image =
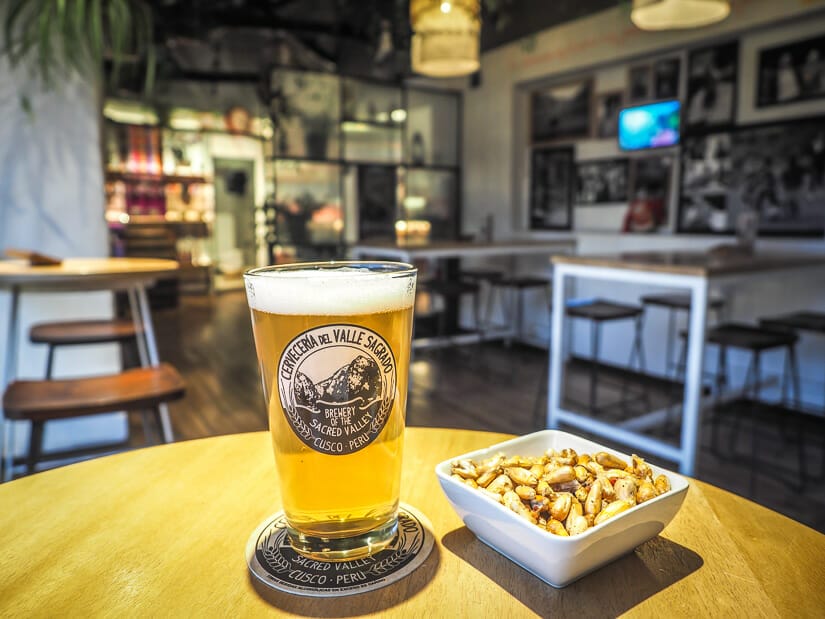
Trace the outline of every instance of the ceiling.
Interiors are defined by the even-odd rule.
[[[271,66],[286,66],[397,81],[410,74],[409,49],[411,33],[409,23],[409,0],[149,0],[155,15],[155,39],[158,45],[159,75],[161,79],[219,82],[263,82]],[[482,0],[482,50],[487,50],[547,28],[614,6],[618,0]]]

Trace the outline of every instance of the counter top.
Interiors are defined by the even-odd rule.
[[[663,273],[709,277],[814,266],[825,266],[825,255],[809,253],[771,252],[756,252],[752,254],[743,254],[731,249],[712,252],[687,251],[633,252],[618,254],[592,255],[557,255],[552,259],[555,264],[568,264]]]

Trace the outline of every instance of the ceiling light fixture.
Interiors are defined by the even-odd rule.
[[[480,25],[479,0],[410,0],[410,18],[413,31],[411,49],[412,71],[432,77],[453,77],[466,75],[479,70],[479,41]]]
[[[695,28],[709,25],[725,19],[730,13],[730,4],[728,0],[633,0],[633,6],[631,14],[631,20],[639,29],[653,31]]]

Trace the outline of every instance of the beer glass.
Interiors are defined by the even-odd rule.
[[[286,518],[288,539],[294,549],[304,555],[323,560],[346,560],[367,556],[387,546],[396,535],[416,274],[416,268],[399,262],[345,262],[301,263],[253,269],[244,274],[256,348],[268,411],[270,432]]]

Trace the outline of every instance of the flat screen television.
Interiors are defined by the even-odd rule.
[[[622,150],[636,150],[674,146],[680,143],[680,102],[676,100],[647,104],[623,109],[619,113],[619,128],[618,133],[619,145]]]

